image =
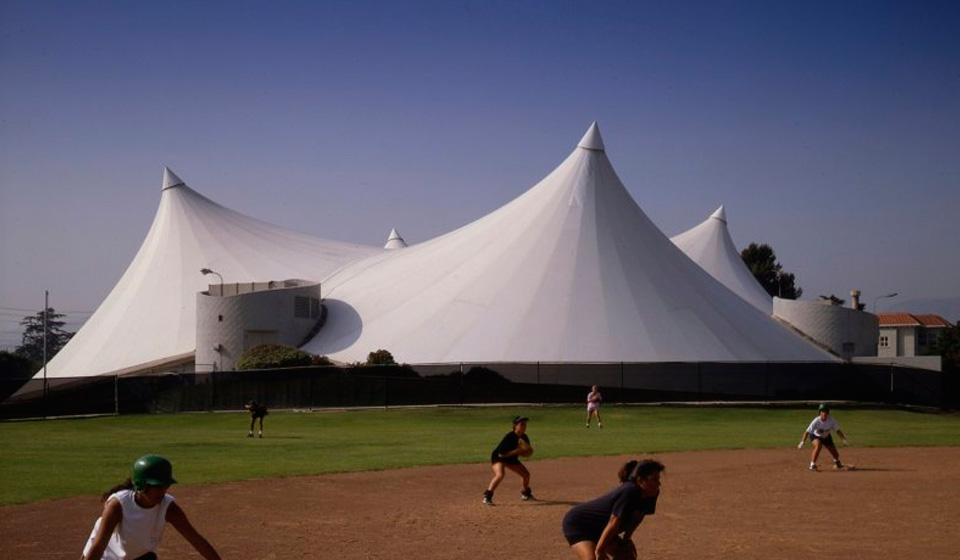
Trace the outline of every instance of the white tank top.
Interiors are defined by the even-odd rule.
[[[122,490],[108,497],[117,500],[121,506],[123,517],[110,537],[103,555],[103,560],[131,560],[150,552],[155,552],[161,540],[165,524],[165,518],[168,507],[174,500],[173,496],[166,494],[161,503],[151,508],[143,508],[135,503],[135,490]],[[98,518],[83,552],[84,555],[88,554],[103,518]]]

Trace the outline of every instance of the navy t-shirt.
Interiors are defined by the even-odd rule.
[[[519,445],[519,440],[522,439],[529,444],[530,442],[529,437],[525,434],[519,436],[513,431],[509,431],[503,438],[497,447],[491,452],[491,463],[501,462],[511,464],[520,464],[519,456],[500,457],[499,454],[504,454],[515,450]]]
[[[577,505],[567,512],[563,520],[563,534],[568,537],[577,537],[582,540],[598,541],[603,531],[609,522],[611,515],[616,515],[621,521],[621,530],[627,521],[636,518],[641,522],[644,516],[655,512],[657,498],[642,498],[641,490],[635,482],[625,482],[613,490],[593,500]]]

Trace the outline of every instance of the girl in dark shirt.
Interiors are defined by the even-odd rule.
[[[566,514],[563,521],[563,532],[578,560],[604,560],[609,557],[622,555],[636,557],[631,536],[647,514],[654,514],[660,487],[660,476],[665,467],[659,462],[652,460],[634,461],[625,464],[618,473],[621,484],[613,490],[593,500],[577,505]]]
[[[526,501],[535,499],[529,486],[530,478],[530,472],[519,460],[520,456],[529,457],[534,453],[526,432],[528,417],[518,416],[513,419],[513,429],[504,436],[501,441],[491,454],[491,467],[494,474],[483,497],[483,503],[487,505],[493,505],[493,493],[503,479],[506,468],[522,477],[521,498]]]
[[[255,424],[259,418],[259,437],[263,438],[263,419],[268,413],[268,409],[266,405],[260,404],[255,401],[249,401],[244,407],[251,413],[251,421],[249,431],[247,437],[253,437]]]

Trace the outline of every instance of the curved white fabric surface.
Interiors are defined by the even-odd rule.
[[[288,230],[246,216],[219,205],[192,190],[170,171],[165,169],[160,204],[153,223],[138,253],[115,287],[79,332],[47,365],[47,377],[55,378],[99,375],[168,359],[195,351],[196,317],[196,294],[220,280],[216,275],[201,276],[200,268],[210,268],[221,274],[225,283],[263,281],[298,278],[318,280],[351,260],[383,251],[378,248],[327,240]]]
[[[736,248],[729,233],[724,208],[722,204],[707,220],[685,232],[672,237],[671,241],[690,258],[716,279],[742,298],[769,316],[773,312],[773,299],[757,281],[744,262]]]
[[[834,358],[793,334],[729,290],[689,259],[651,222],[622,185],[602,148],[602,141],[595,123],[573,153],[553,172],[517,199],[484,217],[444,236],[405,249],[377,255],[349,264],[323,282],[329,314],[323,330],[303,349],[344,361],[362,361],[373,349],[388,349],[399,361],[411,363],[471,361],[826,361]]]

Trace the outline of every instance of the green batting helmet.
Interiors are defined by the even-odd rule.
[[[818,408],[818,412],[827,411],[829,412],[831,410],[829,405],[825,403],[821,404],[820,404]]]
[[[172,465],[168,459],[158,455],[145,455],[136,460],[133,466],[133,474],[132,478],[135,490],[143,490],[147,487],[152,486],[167,486],[177,482],[172,475]]]

